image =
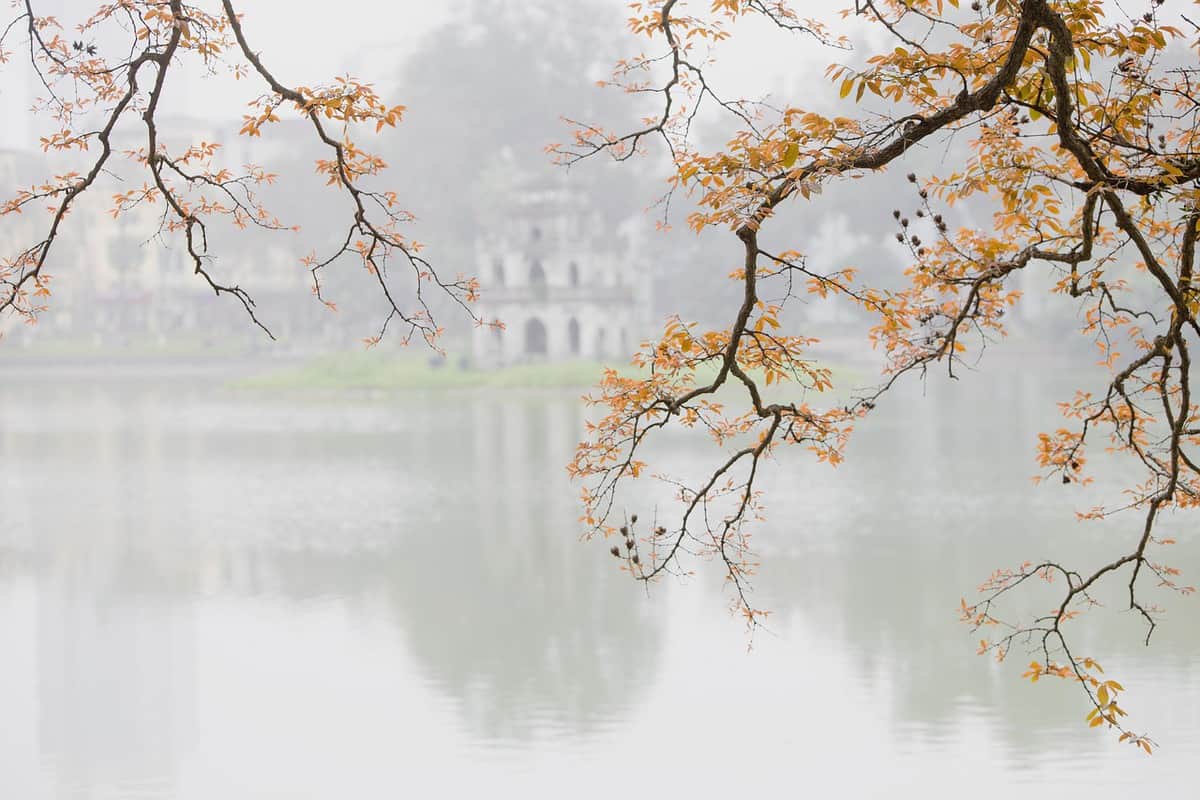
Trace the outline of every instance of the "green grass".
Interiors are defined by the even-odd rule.
[[[453,356],[440,367],[432,367],[425,358],[411,356],[395,357],[369,352],[322,356],[300,366],[276,370],[236,381],[233,387],[245,389],[298,391],[355,389],[372,390],[411,390],[497,388],[563,388],[592,386],[602,377],[605,364],[593,361],[579,361],[520,365],[496,369],[459,369]]]
[[[532,388],[536,389],[577,388],[584,389],[595,385],[600,379],[606,366],[616,366],[596,361],[581,360],[555,363],[524,364],[494,369],[460,369],[453,355],[440,367],[432,367],[425,358],[407,354],[399,357],[368,351],[321,356],[299,366],[275,370],[241,379],[232,384],[234,388],[273,391],[302,391],[368,390],[391,391],[414,390],[450,390],[504,388]],[[854,374],[844,368],[833,368],[835,384],[853,380]],[[716,373],[716,366],[699,370],[698,380],[711,379]],[[640,371],[626,364],[618,368],[623,375],[635,376]],[[777,391],[788,392],[789,385],[784,383]]]

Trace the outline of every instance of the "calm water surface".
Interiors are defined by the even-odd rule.
[[[1068,385],[1036,379],[1015,367],[900,392],[857,434],[847,465],[834,471],[797,456],[772,466],[768,520],[757,539],[764,563],[754,596],[774,613],[751,649],[716,574],[663,584],[648,594],[619,574],[603,543],[579,543],[574,496],[562,470],[583,427],[576,393],[463,393],[286,398],[234,392],[212,371],[87,370],[73,372],[4,368],[0,398],[0,798],[256,799],[508,796],[873,797],[1127,797],[1134,791],[1193,796],[1200,743],[1200,601],[1158,597],[1170,612],[1148,649],[1134,620],[1115,607],[1080,627],[1080,639],[1129,690],[1127,706],[1163,746],[1151,759],[1083,725],[1084,708],[1069,687],[1021,682],[1024,657],[1000,666],[973,655],[972,637],[955,619],[958,600],[997,566],[1059,553],[1086,567],[1118,553],[1134,521],[1093,528],[1072,522],[1073,509],[1090,504],[1086,489],[1030,486],[1034,433],[1056,423],[1053,402],[1069,397]],[[1200,573],[1194,522],[1170,520],[1180,544],[1174,563]],[[663,465],[686,470],[705,451],[689,438],[664,442]]]

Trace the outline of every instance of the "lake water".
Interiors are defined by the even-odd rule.
[[[1136,520],[1096,527],[1073,523],[1072,510],[1090,504],[1087,491],[1055,484],[1031,489],[1035,431],[1057,424],[1053,403],[1069,396],[1068,384],[1037,378],[1018,363],[951,383],[910,384],[857,432],[846,464],[834,471],[798,453],[771,466],[755,599],[774,612],[751,648],[714,568],[646,590],[620,574],[604,543],[578,541],[576,494],[562,470],[581,432],[584,412],[574,391],[283,397],[232,391],[220,370],[4,368],[0,386],[0,798],[175,799],[470,797],[976,797],[1125,798],[1132,792],[1194,797],[1200,742],[1200,600],[1154,596],[1170,611],[1148,648],[1135,619],[1115,605],[1079,627],[1080,640],[1125,687],[1134,723],[1162,743],[1152,758],[1084,726],[1085,708],[1072,686],[1022,681],[1024,653],[1001,665],[974,655],[974,637],[957,621],[956,606],[993,568],[1058,553],[1086,567],[1124,551]],[[1172,560],[1195,583],[1200,567],[1194,517],[1168,521],[1179,544]],[[663,442],[662,464],[687,470],[705,451],[691,438],[671,436]]]

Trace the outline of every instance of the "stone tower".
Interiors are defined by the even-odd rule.
[[[508,195],[504,207],[476,242],[476,270],[481,286],[480,315],[487,320],[499,319],[506,325],[503,331],[485,327],[475,330],[473,346],[475,364],[486,367],[538,361],[585,359],[625,363],[648,331],[651,281],[647,268],[637,262],[636,254],[625,236],[605,228],[600,211],[589,211],[583,199],[561,186],[542,185]]]

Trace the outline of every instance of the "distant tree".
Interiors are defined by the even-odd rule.
[[[631,4],[630,30],[655,48],[618,64],[612,83],[659,103],[646,124],[629,131],[582,123],[557,155],[568,164],[602,153],[625,161],[653,140],[663,143],[673,163],[672,188],[696,201],[691,228],[727,230],[739,245],[741,298],[726,327],[708,330],[676,317],[634,357],[642,377],[608,371],[594,401],[606,412],[580,446],[571,470],[585,485],[586,521],[593,533],[620,538],[612,553],[643,582],[686,570],[684,555],[718,559],[751,628],[765,612],[751,604],[746,585],[754,566],[746,524],[758,516],[757,478],[766,458],[786,444],[801,445],[831,465],[840,462],[853,425],[866,418],[896,382],[941,364],[952,376],[964,357],[1005,331],[1005,313],[1021,301],[1012,279],[1023,271],[1050,271],[1055,293],[1074,299],[1084,335],[1098,347],[1105,389],[1063,399],[1064,425],[1036,442],[1042,478],[1076,486],[1091,481],[1087,453],[1099,446],[1126,458],[1142,472],[1122,498],[1079,515],[1088,520],[1135,513],[1127,547],[1096,569],[1044,561],[996,571],[983,585],[980,600],[962,603],[962,619],[984,634],[978,648],[1002,659],[1020,644],[1035,652],[1025,677],[1055,676],[1078,682],[1090,703],[1089,725],[1114,727],[1122,739],[1150,752],[1152,740],[1127,728],[1119,699],[1124,688],[1079,650],[1069,621],[1096,604],[1101,585],[1122,581],[1127,605],[1154,631],[1158,610],[1143,597],[1149,586],[1190,593],[1158,555],[1173,539],[1159,529],[1170,512],[1200,505],[1200,420],[1191,385],[1191,350],[1199,335],[1200,290],[1194,278],[1200,204],[1200,70],[1196,69],[1197,23],[1155,0],[1135,16],[1100,0],[859,0],[847,12],[798,12],[818,5],[771,0],[642,0]],[[780,101],[769,105],[719,94],[711,60],[742,27],[755,22],[777,28],[779,59],[795,47],[829,46],[854,59],[852,40],[887,41],[851,63],[831,65],[827,74],[847,110],[838,116]],[[824,187],[853,180],[868,209],[880,197],[895,197],[890,228],[908,261],[902,283],[880,268],[815,270],[804,259],[803,227],[772,225],[787,206],[816,204]],[[812,337],[784,330],[781,309],[793,290],[851,305],[874,318],[869,341],[888,356],[881,384],[848,400],[818,402],[832,389],[830,372],[811,360]],[[682,508],[668,525],[618,518],[626,480],[652,473],[644,452],[662,428],[700,428],[726,451],[700,481],[656,474],[676,490]],[[1018,588],[1043,579],[1058,588],[1052,607],[1027,616],[1001,605]],[[937,174],[916,174],[910,150],[933,142],[947,146],[949,166]],[[732,125],[723,148],[704,150],[691,132],[714,112]],[[988,224],[959,225],[954,204],[967,198],[990,211]],[[965,155],[951,145],[953,139],[970,139]],[[1117,277],[1135,266],[1131,282]]]
[[[463,275],[443,278],[421,254],[421,246],[402,231],[411,218],[396,192],[377,186],[385,162],[359,145],[360,128],[377,131],[398,124],[405,107],[385,103],[368,84],[348,76],[314,87],[289,85],[276,76],[248,39],[231,0],[200,5],[174,0],[125,0],[97,3],[93,14],[68,31],[57,17],[39,15],[36,0],[20,0],[16,15],[0,33],[0,64],[10,61],[18,50],[29,59],[44,92],[34,111],[56,129],[40,141],[47,154],[76,154],[70,169],[24,189],[0,205],[0,219],[30,210],[49,209],[49,218],[32,240],[0,256],[0,310],[35,323],[52,291],[53,252],[77,200],[86,192],[111,192],[114,217],[148,206],[158,207],[159,238],[179,238],[194,272],[215,294],[234,298],[257,325],[270,334],[249,291],[215,276],[209,244],[218,220],[238,228],[289,229],[260,203],[261,190],[278,178],[261,165],[221,164],[219,142],[196,141],[174,150],[163,141],[158,120],[164,97],[171,92],[171,72],[229,70],[236,78],[259,82],[263,92],[244,116],[241,135],[258,138],[289,113],[305,121],[313,139],[325,152],[315,165],[330,187],[342,194],[345,208],[344,226],[336,247],[306,259],[316,297],[331,306],[321,294],[322,271],[343,257],[358,261],[373,278],[385,302],[385,317],[368,343],[375,343],[392,327],[399,327],[403,342],[416,337],[432,345],[441,333],[427,301],[429,287],[435,288],[469,311],[477,284]],[[109,179],[119,160],[134,165],[141,182],[112,183]],[[409,285],[401,291],[395,271],[400,265]]]
[[[382,147],[408,187],[448,187],[450,191],[430,191],[422,198],[421,229],[447,257],[471,264],[473,243],[480,230],[509,223],[508,200],[523,184],[567,181],[586,192],[589,210],[600,212],[607,226],[615,226],[640,212],[638,204],[653,187],[647,180],[638,188],[628,170],[589,170],[585,176],[569,176],[556,169],[546,153],[546,144],[562,131],[562,116],[617,121],[627,117],[623,97],[593,90],[596,77],[606,75],[612,56],[626,46],[620,31],[621,8],[600,0],[576,0],[567,15],[557,0],[472,0],[458,5],[452,18],[407,53],[398,70],[406,104],[415,111],[401,130]]]

